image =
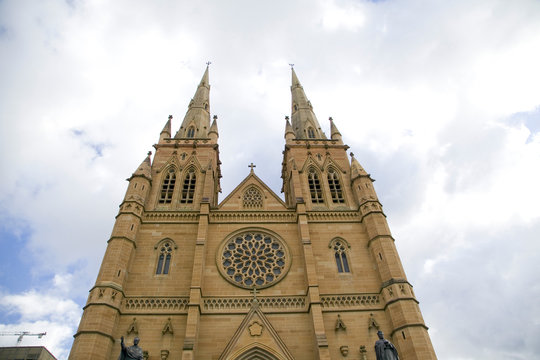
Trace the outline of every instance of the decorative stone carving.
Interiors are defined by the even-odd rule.
[[[172,328],[171,318],[169,317],[162,331],[162,334],[165,335],[167,333],[174,334],[173,327]]]
[[[169,355],[169,350],[161,350],[160,354],[161,358],[161,360],[167,360]]]
[[[343,357],[347,357],[349,352],[349,347],[346,345],[342,345],[344,346],[340,346],[340,351]]]
[[[374,328],[378,330],[379,330],[379,325],[375,319],[372,313],[370,313],[370,317],[368,321],[368,330]]]
[[[265,288],[278,282],[284,277],[288,270],[291,262],[288,250],[284,243],[275,236],[261,231],[247,231],[232,236],[225,241],[220,247],[217,255],[218,268],[225,279],[237,286],[250,289],[255,288]]]
[[[249,332],[251,336],[261,336],[263,329],[263,325],[259,322],[255,320],[249,326]]]
[[[361,345],[360,348],[360,359],[363,360],[367,360],[367,352],[366,347],[365,345]]]
[[[127,333],[128,334],[133,333],[138,334],[138,326],[136,320],[136,318],[134,317],[132,322],[128,328]]]
[[[340,314],[338,314],[337,317],[335,328],[336,331],[341,330],[346,330],[346,326],[342,320]]]

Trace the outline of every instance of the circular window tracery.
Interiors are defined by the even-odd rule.
[[[264,288],[273,285],[282,279],[288,270],[290,262],[288,252],[284,244],[274,236],[260,231],[250,231],[234,235],[222,245],[218,254],[218,267],[225,278],[232,283],[237,286],[250,289],[255,288]]]

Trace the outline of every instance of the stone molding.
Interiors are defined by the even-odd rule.
[[[355,295],[321,295],[321,302],[323,311],[327,311],[331,309],[343,308],[354,309],[363,309],[370,308],[368,309],[378,308],[381,306],[379,294],[357,294]]]
[[[361,221],[357,211],[315,211],[313,212],[307,212],[308,221],[311,222],[356,222]]]
[[[189,297],[127,297],[123,299],[122,305],[122,309],[125,313],[134,311],[140,313],[162,311],[174,311],[177,313],[187,313],[187,310],[189,301]]]
[[[296,212],[273,212],[257,211],[253,212],[249,211],[239,212],[238,211],[224,212],[214,212],[210,213],[209,223],[287,223],[285,222],[296,223]]]
[[[198,223],[199,213],[198,211],[149,211],[144,213],[143,220],[144,223]]]
[[[246,313],[250,311],[253,301],[253,297],[204,297],[202,311],[204,313]],[[286,312],[307,312],[306,300],[306,296],[291,296],[269,297],[259,297],[258,295],[257,299],[259,306],[265,313]]]

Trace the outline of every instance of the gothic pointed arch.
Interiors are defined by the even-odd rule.
[[[159,241],[154,247],[156,254],[155,275],[165,275],[169,274],[175,250],[177,249],[177,245],[171,238],[166,238]]]
[[[315,166],[311,166],[307,169],[306,176],[307,176],[308,188],[310,195],[311,202],[314,204],[324,204],[324,198],[321,180],[321,174]]]
[[[173,166],[177,169],[181,169],[180,162],[176,154],[172,154],[168,159],[162,166],[157,169],[157,173],[162,173],[166,169],[172,166]]]
[[[181,204],[191,204],[194,202],[195,198],[197,182],[197,178],[199,177],[200,172],[195,165],[191,164],[185,168],[182,174],[182,182],[180,185],[180,200],[179,200]]]
[[[246,360],[250,359],[273,360],[293,360],[293,357],[285,343],[281,338],[259,306],[258,302],[255,298],[250,310],[241,323],[220,356],[218,360]],[[253,339],[245,346],[245,339]]]
[[[329,242],[329,247],[331,250],[332,255],[335,261],[338,274],[339,273],[350,273],[351,269],[350,258],[348,253],[350,246],[348,242],[344,239],[340,237],[336,237]]]
[[[344,191],[343,190],[343,185],[341,177],[335,167],[333,165],[328,167],[326,172],[328,184],[332,202],[335,204],[341,204],[345,203]]]
[[[313,167],[317,168],[318,172],[322,172],[324,168],[324,164],[319,164],[319,162],[315,160],[315,159],[312,154],[309,154],[303,164],[299,172],[300,173],[306,172],[308,168]]]
[[[163,205],[172,204],[176,186],[177,178],[177,167],[174,165],[169,165],[162,173],[162,177],[158,194],[158,204]]]
[[[238,355],[236,355],[231,359],[238,360],[249,360],[253,359],[262,360],[286,360],[284,358],[274,351],[269,347],[260,343],[256,342],[251,344],[240,350]]]

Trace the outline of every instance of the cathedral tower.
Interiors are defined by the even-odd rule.
[[[127,343],[138,337],[148,359],[306,359],[375,359],[373,348],[379,329],[396,345],[401,359],[436,359],[435,355],[412,288],[405,275],[371,178],[348,150],[334,121],[330,118],[330,137],[325,135],[293,68],[291,90],[291,115],[286,120],[282,170],[284,202],[251,170],[241,183],[219,203],[220,175],[217,117],[211,119],[209,71],[207,67],[178,131],[173,135],[170,115],[160,134],[153,159],[148,155],[130,178],[95,285],[91,290],[72,348],[70,359],[116,359],[120,352],[120,337],[125,337]]]

